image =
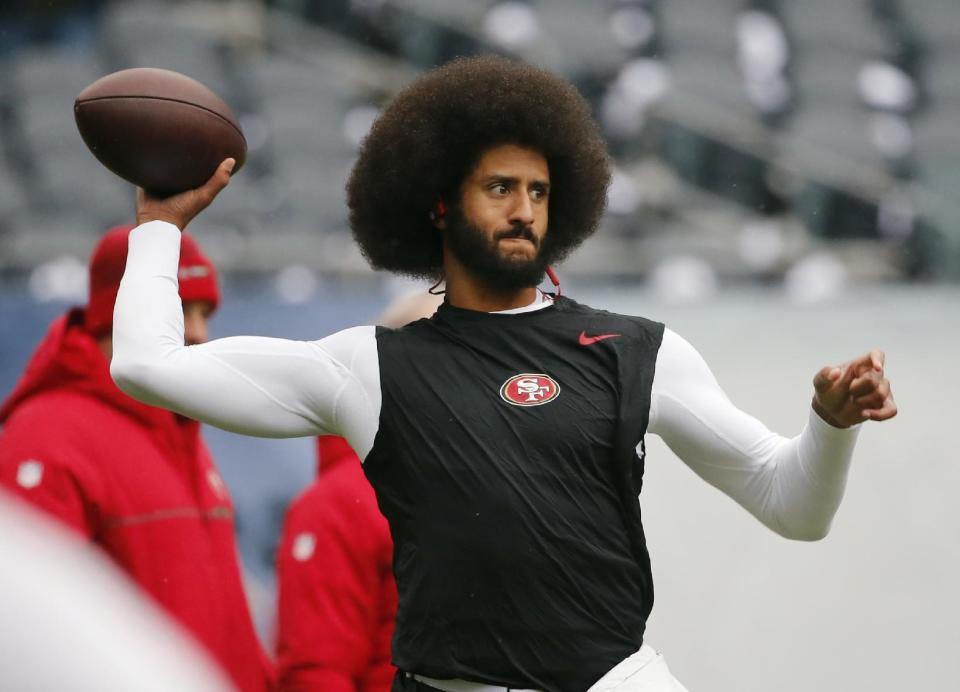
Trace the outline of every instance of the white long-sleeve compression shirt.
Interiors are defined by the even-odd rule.
[[[230,431],[267,438],[335,434],[344,436],[363,460],[371,449],[377,432],[381,402],[380,378],[375,327],[354,327],[313,342],[261,337],[229,337],[194,346],[184,346],[182,311],[177,282],[180,231],[165,222],[149,222],[130,234],[127,264],[115,307],[112,374],[120,389],[146,404],[163,407]],[[858,429],[838,429],[827,424],[810,408],[808,423],[800,434],[790,439],[771,432],[761,422],[737,408],[725,394],[699,353],[681,337],[667,329],[657,356],[648,431],[661,437],[683,462],[706,481],[723,491],[774,531],[790,538],[813,540],[824,536],[841,501]]]

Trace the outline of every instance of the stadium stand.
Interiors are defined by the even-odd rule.
[[[565,73],[593,100],[634,200],[629,204],[612,203],[603,239],[572,259],[567,271],[583,275],[642,276],[678,246],[709,260],[722,275],[746,280],[759,271],[736,250],[745,225],[772,219],[783,229],[806,229],[805,240],[774,264],[781,272],[815,245],[823,244],[843,255],[846,243],[873,254],[876,266],[861,277],[954,275],[959,261],[939,251],[956,246],[957,213],[949,193],[960,158],[952,121],[960,100],[957,10],[949,0],[926,0],[908,5],[890,0],[851,3],[762,1],[701,3],[690,0],[611,0],[607,2],[450,3],[437,0],[387,0],[376,2],[123,2],[97,7],[95,41],[38,41],[4,52],[3,164],[0,168],[0,231],[6,237],[0,267],[26,269],[55,251],[89,245],[89,235],[129,214],[131,191],[90,159],[72,124],[70,100],[97,76],[121,67],[151,65],[182,71],[211,86],[236,108],[250,140],[249,167],[203,221],[227,268],[270,272],[296,260],[336,274],[365,271],[362,264],[330,255],[348,250],[342,189],[359,137],[379,102],[417,71],[459,54],[493,50],[509,53]],[[917,99],[905,110],[868,102],[889,97],[891,66],[906,75]],[[259,240],[264,228],[272,234],[269,248]]]

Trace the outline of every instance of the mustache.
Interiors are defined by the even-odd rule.
[[[525,239],[532,243],[535,247],[539,247],[539,240],[534,233],[532,229],[529,225],[521,224],[517,224],[508,229],[496,233],[494,237],[497,241],[504,239]]]

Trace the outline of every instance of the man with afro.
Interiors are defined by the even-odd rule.
[[[790,539],[815,540],[825,536],[841,498],[860,422],[891,418],[896,411],[879,350],[817,373],[808,421],[799,436],[781,437],[731,403],[696,350],[673,331],[643,318],[608,313],[538,289],[545,273],[598,227],[609,180],[608,154],[586,104],[568,82],[548,72],[492,56],[458,60],[424,75],[398,94],[371,128],[347,187],[351,226],[362,251],[375,268],[445,282],[445,301],[433,316],[397,329],[355,327],[312,342],[236,336],[185,349],[180,333],[176,273],[179,231],[226,186],[233,163],[229,158],[203,187],[163,200],[141,193],[115,320],[113,377],[133,397],[236,432],[265,436],[343,435],[356,451],[391,529],[399,604],[392,656],[397,669],[395,692],[540,690],[552,692],[684,690],[643,636],[654,595],[639,500],[644,463],[643,435],[656,433],[700,476],[735,499],[767,526]]]

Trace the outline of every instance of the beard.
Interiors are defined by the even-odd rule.
[[[453,208],[447,218],[448,227],[445,236],[448,249],[467,270],[496,292],[505,292],[537,286],[543,280],[548,261],[540,242],[529,226],[518,224],[494,234],[493,239],[488,239],[482,230],[468,221],[459,210]],[[505,238],[522,238],[532,242],[537,254],[532,258],[503,255],[499,249],[499,241]]]

